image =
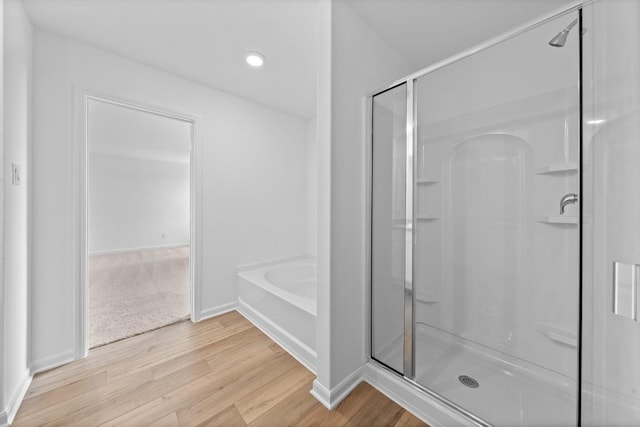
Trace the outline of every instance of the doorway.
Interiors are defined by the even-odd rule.
[[[86,149],[87,219],[85,348],[93,348],[159,328],[189,318],[192,304],[192,251],[191,190],[192,186],[191,149],[193,144],[194,122],[177,115],[97,97],[86,97]]]

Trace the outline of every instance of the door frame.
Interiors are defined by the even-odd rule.
[[[164,107],[151,106],[131,100],[126,100],[74,87],[74,129],[73,190],[75,207],[73,219],[75,236],[73,236],[75,252],[74,259],[76,264],[74,268],[76,281],[74,322],[76,327],[75,336],[76,359],[86,357],[89,349],[88,330],[88,216],[88,167],[88,133],[89,125],[88,108],[91,101],[100,102],[181,121],[189,124],[191,128],[190,145],[190,251],[189,259],[190,283],[190,320],[195,323],[201,320],[201,303],[202,288],[201,284],[202,270],[201,254],[202,242],[201,234],[202,228],[202,205],[201,118],[195,114],[180,112]]]

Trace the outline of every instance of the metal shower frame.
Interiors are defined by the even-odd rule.
[[[386,87],[371,93],[366,97],[367,119],[367,156],[368,178],[367,189],[368,193],[367,220],[369,224],[369,235],[367,239],[368,253],[366,273],[368,279],[366,284],[367,288],[365,293],[368,297],[368,310],[366,324],[368,328],[368,341],[366,358],[371,363],[388,371],[401,378],[418,391],[425,393],[439,402],[464,415],[476,426],[490,427],[491,424],[417,382],[415,378],[415,367],[414,304],[413,278],[414,274],[413,245],[415,240],[413,222],[416,215],[416,205],[414,197],[416,193],[417,181],[413,176],[417,166],[417,158],[414,154],[417,150],[416,127],[416,102],[414,88],[417,79],[518,36],[557,18],[578,11],[578,34],[583,34],[582,8],[596,0],[576,0],[561,8],[501,35],[398,80]],[[405,226],[406,232],[404,272],[404,311],[403,370],[402,374],[373,358],[372,353],[372,262],[371,257],[373,198],[372,154],[373,134],[373,98],[377,95],[406,84],[407,104],[406,133]],[[577,400],[577,425],[581,425],[581,394],[582,348],[581,344],[582,322],[582,221],[579,221],[579,293],[578,297],[579,309],[578,323]],[[582,147],[582,41],[579,44],[580,66],[580,101],[579,105],[580,129],[580,147]],[[582,192],[582,168],[580,168],[580,192]],[[580,204],[579,218],[582,218],[582,204]],[[582,162],[582,149],[580,149],[580,165]]]

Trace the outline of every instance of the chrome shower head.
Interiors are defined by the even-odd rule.
[[[578,20],[575,19],[564,29],[553,38],[549,41],[549,45],[556,47],[563,47],[565,44],[568,36],[572,28],[577,24]]]

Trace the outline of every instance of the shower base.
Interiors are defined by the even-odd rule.
[[[415,330],[415,341],[416,357],[415,362],[416,382],[492,425],[509,427],[522,426],[574,426],[576,421],[576,384],[574,380],[552,371],[514,359],[509,360],[499,357],[500,353],[488,349],[424,324],[418,323]]]

